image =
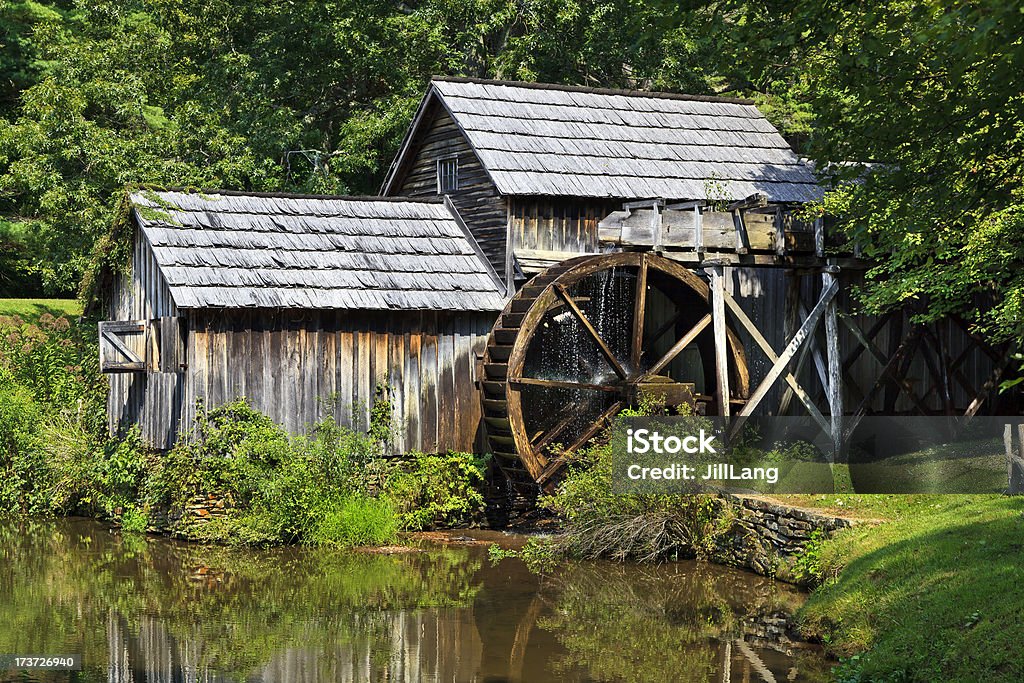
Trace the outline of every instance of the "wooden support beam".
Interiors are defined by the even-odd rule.
[[[741,209],[732,210],[732,215],[736,238],[736,254],[746,254],[750,251],[749,237]]]
[[[816,335],[812,334],[807,346],[812,356],[815,368],[821,385],[827,397],[829,389],[829,381],[825,358],[822,352]],[[800,315],[805,318],[809,315],[806,306],[801,302],[799,306]]]
[[[799,271],[792,271],[786,274],[785,297],[785,311],[783,323],[783,339],[791,339],[798,328],[802,278]],[[791,389],[788,385],[784,390],[780,400],[778,414],[785,415],[788,411],[793,394]],[[793,373],[795,377],[799,378],[806,358],[806,348],[801,352]]]
[[[563,409],[559,417],[559,421],[550,429],[546,432],[538,432],[531,441],[531,444],[537,452],[543,452],[543,449],[562,433],[578,417],[576,407],[571,404],[567,404]]]
[[[565,381],[523,377],[513,378],[511,377],[507,379],[507,383],[533,386],[537,386],[549,388],[574,389],[580,389],[598,391],[609,393],[619,393],[621,389],[613,385],[603,385]]]
[[[824,222],[822,218],[817,218],[814,222],[815,254],[818,258],[824,258],[825,254]]]
[[[904,339],[905,313],[902,309],[891,314],[891,323],[888,330],[888,349],[890,357],[896,353]],[[897,382],[890,382],[885,385],[882,405],[884,414],[894,414],[901,388]],[[869,335],[868,339],[875,339]]]
[[[975,416],[992,390],[997,386],[1006,368],[1005,359],[1003,364],[996,367],[989,379],[983,385],[964,413],[964,417],[969,420]]]
[[[703,221],[703,214],[701,206],[695,206],[693,210],[694,212],[694,251],[701,255],[705,251]]]
[[[730,416],[729,391],[729,384],[727,334],[724,294],[724,268],[720,265],[715,265],[706,270],[710,277],[710,297],[711,301],[715,356],[716,394],[719,415],[726,417]]]
[[[831,434],[833,441],[833,458],[839,459],[842,453],[844,440],[842,428],[843,408],[841,369],[841,352],[839,340],[837,313],[837,297],[833,296],[826,304],[824,313],[826,341],[826,350],[828,365],[828,381],[826,386],[831,420]],[[835,271],[828,267],[822,274],[822,285],[825,290],[838,289],[838,281]]]
[[[897,349],[895,353],[884,363],[882,371],[878,379],[861,402],[848,421],[845,436],[847,440],[856,427],[860,419],[870,408],[871,402],[884,383],[883,376],[892,373],[892,367],[898,363],[904,356],[909,356],[910,352],[916,345],[919,334],[919,328],[913,328]],[[900,382],[899,378],[893,374],[895,381]]]
[[[890,321],[894,314],[888,313],[879,318],[869,329],[867,333],[862,333],[865,338],[873,340],[886,324]],[[866,350],[865,346],[859,344],[849,351],[849,353],[843,362],[843,371],[849,371],[862,353]],[[850,316],[842,316],[845,323],[848,325],[854,324],[846,319]],[[895,351],[896,344],[893,344],[892,351]]]
[[[574,443],[567,448],[557,457],[550,460],[537,478],[538,485],[544,485],[566,464],[568,457],[584,446],[604,428],[607,422],[626,406],[624,402],[619,401],[612,405],[596,418]]]
[[[784,372],[799,350],[813,332],[828,305],[838,292],[838,283],[833,281],[822,293],[821,297],[784,350],[738,415],[742,417],[750,416]],[[734,430],[738,429],[739,425],[734,425]]]
[[[912,385],[892,370],[893,363],[902,352],[909,354],[909,348],[905,347],[909,337],[898,348],[896,354],[886,360],[876,345],[862,333],[856,325],[845,315],[840,318],[855,338],[868,352],[882,368],[878,381],[876,381],[875,387],[876,389],[886,376],[909,397],[923,414],[929,414],[927,406],[918,396]],[[912,334],[915,338],[920,336],[921,328],[915,328]],[[868,393],[872,399],[876,391],[874,389]]]
[[[776,208],[775,217],[775,225],[774,246],[776,255],[780,257],[784,256],[786,251],[784,214],[780,205]]]
[[[725,302],[737,320],[746,330],[761,349],[770,362],[774,365],[778,360],[778,356],[774,350],[755,325],[748,317],[732,296],[726,294]],[[805,390],[800,386],[793,374],[787,372],[783,375],[790,389],[801,401],[810,415],[814,418],[824,432],[829,433],[831,428],[830,423],[826,420]]]

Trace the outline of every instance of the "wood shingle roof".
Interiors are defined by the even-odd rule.
[[[507,195],[541,195],[586,197],[739,200],[760,191],[774,202],[805,202],[817,199],[823,194],[809,165],[801,161],[774,127],[750,101],[627,91],[616,91],[468,79],[434,79],[428,97],[437,96],[465,134],[500,193]]]
[[[274,308],[452,310],[500,311],[504,302],[499,281],[452,207],[448,203],[369,198],[276,196],[229,193],[137,192],[132,195],[136,218],[178,308]]]

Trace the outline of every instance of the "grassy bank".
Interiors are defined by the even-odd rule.
[[[82,305],[78,300],[70,299],[18,299],[0,298],[0,316],[19,316],[30,319],[34,319],[46,313],[56,317],[63,316],[76,317],[82,314]]]
[[[1020,658],[1019,645],[1024,635],[1020,612],[1024,602],[1024,587],[1020,580],[1024,557],[1024,499],[995,496],[928,495],[874,496],[793,496],[791,503],[831,509],[845,514],[886,520],[880,525],[846,530],[812,551],[812,565],[824,583],[812,596],[800,614],[807,634],[821,639],[834,654],[848,658],[837,670],[838,681],[1024,681],[1024,659]]]

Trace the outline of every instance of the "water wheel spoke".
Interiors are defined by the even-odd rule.
[[[622,389],[613,385],[604,385],[569,381],[544,379],[524,377],[517,378],[508,378],[508,383],[515,384],[545,387],[549,388],[576,389],[599,391],[609,393],[620,393]]]
[[[669,349],[652,367],[649,372],[651,374],[658,374],[667,366],[710,324],[712,318],[711,314],[706,314],[704,317]]]
[[[666,333],[676,325],[682,317],[684,311],[678,311],[656,330],[649,338],[649,344],[654,345]],[[641,357],[644,356],[642,352]]]
[[[579,307],[563,285],[559,284],[555,284],[554,289],[563,299],[568,307],[580,322],[584,328],[597,344],[599,348],[609,362],[612,368],[619,377],[623,379],[627,379],[627,374],[606,343],[598,333],[596,329],[584,313]]]
[[[575,406],[568,405],[556,425],[545,433],[543,431],[536,435],[532,443],[533,448],[540,452],[551,443],[570,426],[577,417]]]
[[[639,363],[642,352],[642,347],[646,301],[648,269],[646,254],[641,254],[636,286],[633,321],[631,355],[631,363],[635,370]]]
[[[543,484],[558,472],[566,463],[568,457],[587,444],[605,425],[615,415],[625,406],[625,402],[619,401],[611,406],[598,416],[576,441],[567,448],[557,457],[549,461],[538,479],[538,483]]]

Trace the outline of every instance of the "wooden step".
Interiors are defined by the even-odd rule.
[[[481,383],[483,388],[485,398],[490,397],[497,399],[504,399],[506,395],[506,385],[504,382],[494,381],[486,381],[486,380]]]
[[[499,466],[503,468],[509,467],[509,463],[521,464],[519,463],[521,462],[517,453],[511,453],[506,451],[494,450],[492,453],[495,457],[500,459]],[[521,466],[516,468],[521,470]],[[503,461],[510,461],[507,463]]]
[[[485,374],[488,379],[495,379],[504,380],[507,376],[508,366],[504,363],[485,363],[484,366]]]
[[[488,436],[511,434],[511,426],[507,417],[484,417],[484,420],[488,428]]]
[[[496,328],[494,331],[494,339],[496,343],[504,345],[510,345],[514,344],[518,333],[517,329]]]
[[[502,315],[501,322],[502,327],[507,328],[518,328],[522,323],[525,317],[525,313],[506,313]]]
[[[515,440],[511,435],[505,436],[488,433],[488,439],[495,448],[495,450],[502,446],[507,447],[503,450],[506,452],[515,450]]]
[[[507,416],[508,409],[506,400],[502,399],[490,399],[484,398],[483,403],[484,409],[487,414],[495,416]]]
[[[489,359],[493,362],[507,363],[513,348],[513,345],[496,344],[488,346]]]
[[[535,300],[531,297],[528,298],[512,300],[510,311],[512,313],[526,313],[533,304]]]

